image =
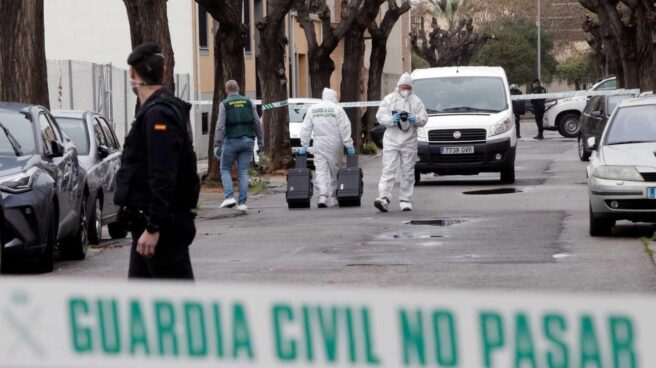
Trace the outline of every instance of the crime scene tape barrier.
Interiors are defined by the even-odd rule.
[[[549,99],[549,100],[602,95],[610,96],[615,95],[638,95],[641,91],[638,89],[622,89],[618,90],[590,91],[585,90],[581,91],[563,92],[540,94],[535,94],[515,95],[511,96],[511,100]],[[381,101],[364,101],[362,102],[343,102],[338,104],[344,108],[380,107]],[[261,100],[254,100],[253,102],[257,105],[262,105],[262,110],[268,110],[290,105],[290,100],[264,104],[263,105]],[[189,103],[196,105],[212,105],[212,101],[189,101]]]
[[[656,368],[656,296],[562,294],[556,293],[446,291],[403,291],[399,290],[281,287],[270,285],[225,285],[143,282],[78,281],[6,278],[0,281],[0,367],[91,367],[95,368],[152,367],[452,367],[477,368],[542,367]]]

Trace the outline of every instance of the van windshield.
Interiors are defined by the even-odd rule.
[[[507,92],[503,79],[496,77],[448,77],[444,78],[418,79],[413,84],[413,91],[423,102],[429,114],[478,112],[487,113],[497,113],[508,109],[507,98]]]

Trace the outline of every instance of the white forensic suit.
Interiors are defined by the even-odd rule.
[[[428,118],[424,103],[413,93],[404,98],[399,92],[399,85],[412,85],[412,78],[407,72],[401,76],[395,92],[385,97],[380,106],[376,116],[378,123],[387,127],[384,134],[382,159],[383,165],[382,173],[379,184],[379,198],[391,199],[392,190],[398,175],[400,179],[400,188],[399,201],[404,202],[410,202],[413,193],[415,181],[414,170],[418,152],[417,128],[425,126]],[[412,124],[404,123],[398,124],[393,121],[393,111],[411,113],[416,116],[416,122]]]
[[[302,147],[308,147],[313,139],[313,145],[310,149],[310,153],[314,154],[314,162],[316,171],[315,186],[315,193],[330,200],[337,188],[337,175],[339,168],[343,161],[343,153],[344,147],[349,148],[353,147],[353,141],[351,137],[351,126],[349,118],[342,107],[337,104],[337,92],[327,88],[323,90],[322,102],[309,107],[305,116],[300,133]]]

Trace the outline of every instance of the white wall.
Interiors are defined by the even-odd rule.
[[[131,50],[130,31],[124,2],[118,0],[44,0],[46,57],[50,59],[68,59],[101,63],[110,63],[121,68],[127,68],[126,60]],[[169,26],[175,58],[175,73],[193,74],[192,0],[168,0]]]

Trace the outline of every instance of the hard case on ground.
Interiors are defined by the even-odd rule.
[[[302,208],[310,208],[313,194],[312,175],[311,171],[307,166],[307,156],[303,156],[297,155],[295,158],[295,168],[288,170],[287,179],[287,187],[286,198],[289,209]]]
[[[363,193],[363,172],[361,168],[359,168],[357,155],[348,158],[346,167],[342,168],[338,171],[337,186],[337,200],[340,207],[357,207],[361,206],[361,200]]]

